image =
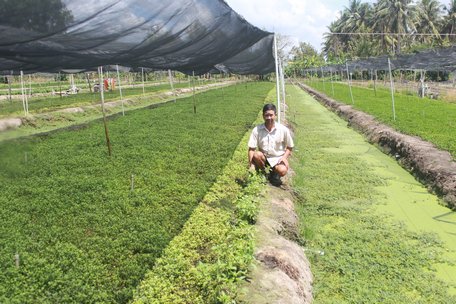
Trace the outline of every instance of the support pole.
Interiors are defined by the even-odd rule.
[[[119,68],[118,64],[116,64],[117,76],[119,88],[119,90],[121,101],[122,111],[122,115],[125,116],[124,105],[122,92],[122,88],[121,84]]]
[[[92,93],[92,88],[89,77],[89,73],[85,73],[87,81],[89,88],[89,92]]]
[[[282,90],[282,94],[283,108],[283,120],[285,120],[286,101],[286,98],[285,83],[283,67],[280,61],[279,62],[280,73],[282,86],[281,85]]]
[[[143,97],[145,94],[145,87],[144,72],[144,68],[141,68],[142,81],[143,93]]]
[[[31,74],[29,74],[29,94],[28,94],[31,98],[32,94],[32,87]]]
[[[192,80],[193,96],[193,104],[194,114],[196,114],[196,107],[195,92],[195,86],[194,79],[195,75],[193,70],[192,72]]]
[[[425,79],[425,75],[424,70],[421,70],[420,73],[421,91],[421,98],[424,98],[425,94],[425,87],[424,83]]]
[[[61,74],[59,71],[58,75],[59,91],[60,98],[62,98],[62,94],[61,83]]]
[[[10,103],[12,103],[12,99],[11,84],[11,76],[7,76],[8,85],[8,89],[9,99]]]
[[[280,88],[279,81],[279,72],[278,59],[277,42],[277,38],[275,33],[274,35],[274,43],[275,61],[276,79],[276,87],[278,111],[278,120],[279,124],[281,121],[281,117],[280,112],[281,112],[280,105],[280,93],[279,86]]]
[[[168,69],[168,73],[170,85],[171,87],[172,93],[174,97],[174,102],[176,102],[176,96],[173,84],[173,79],[172,74],[170,69]]]
[[[108,149],[108,155],[111,156],[111,146],[110,141],[109,134],[106,117],[105,113],[104,102],[104,86],[102,85],[100,87],[101,105],[103,117],[103,120],[105,132],[106,141]],[[104,84],[103,83],[103,70],[101,66],[98,68],[99,80],[100,84]]]
[[[330,79],[332,91],[332,95],[334,98],[335,93],[334,93],[333,78],[332,70],[330,68]]]
[[[347,77],[347,81],[349,86],[349,90],[352,103],[353,104],[355,104],[352,91],[351,82],[348,66],[348,62],[346,60],[346,67]]]
[[[389,69],[390,83],[391,92],[392,102],[393,120],[395,121],[396,119],[395,106],[394,91],[394,87],[392,75],[391,66],[390,58],[388,56],[388,65]]]
[[[323,68],[321,65],[320,69],[321,73],[321,78],[323,85],[323,90],[325,93],[326,95],[326,86],[325,81],[323,76],[324,76],[323,72]]]
[[[375,96],[377,96],[377,78],[378,80],[377,70],[375,70],[374,84],[374,88]]]
[[[27,116],[28,114],[28,102],[27,97],[25,92],[23,76],[24,76],[23,71],[20,71],[21,88],[22,98],[24,112],[24,116]]]

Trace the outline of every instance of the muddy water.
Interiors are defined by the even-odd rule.
[[[433,266],[437,269],[437,276],[452,285],[451,292],[456,295],[456,213],[441,205],[442,201],[434,195],[428,192],[424,186],[418,182],[392,158],[384,154],[374,146],[370,144],[359,134],[352,130],[342,131],[345,137],[337,148],[328,148],[333,152],[338,152],[355,156],[370,166],[374,172],[386,182],[384,186],[376,187],[379,192],[378,203],[374,210],[381,214],[387,214],[400,221],[409,229],[413,231],[435,234],[442,241],[444,249],[444,258],[449,261],[445,263],[437,263]],[[346,123],[328,111],[318,103],[303,93],[306,97],[303,101],[306,107],[312,107],[312,111],[317,111],[324,115],[334,116],[327,120],[332,120],[335,128],[346,128]]]

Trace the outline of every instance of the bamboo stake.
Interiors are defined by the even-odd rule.
[[[122,91],[120,76],[118,63],[117,65],[116,63],[117,76],[119,88],[119,90],[121,101],[122,111],[122,115],[125,116],[124,105]]]
[[[176,96],[173,84],[173,79],[172,74],[170,69],[168,69],[169,80],[173,96],[174,96],[174,102],[176,102]]]
[[[355,104],[352,91],[351,82],[348,66],[348,62],[346,60],[346,65],[347,79],[349,87],[350,95],[352,103],[353,104]]]
[[[143,97],[145,94],[145,87],[144,72],[144,68],[141,68],[142,72],[141,74],[142,76],[142,81],[143,93]]]
[[[91,84],[89,78],[89,73],[85,73],[87,81],[89,88],[89,92],[92,93],[92,89]]]
[[[192,72],[192,79],[193,95],[193,104],[194,114],[196,114],[196,108],[195,93],[195,86],[194,79],[195,75],[193,70]]]
[[[390,58],[388,56],[388,65],[389,69],[390,83],[391,91],[392,103],[393,119],[395,122],[396,118],[395,108],[394,91],[394,87],[392,75],[391,66]]]
[[[25,90],[24,87],[23,75],[23,71],[20,71],[21,88],[22,98],[23,108],[24,112],[24,116],[27,116],[28,113],[26,103],[26,96],[24,90]]]
[[[7,76],[8,84],[8,89],[9,99],[10,103],[12,103],[12,99],[11,84],[11,77],[9,76]]]
[[[108,155],[111,156],[111,146],[110,141],[109,134],[106,117],[105,113],[104,102],[104,86],[102,85],[100,89],[101,100],[102,112],[103,116],[103,120],[105,132],[106,141],[108,149]],[[102,80],[103,76],[103,70],[101,66],[98,69],[99,78],[100,84],[103,84]]]

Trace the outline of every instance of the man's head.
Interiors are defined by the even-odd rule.
[[[274,126],[275,119],[276,115],[276,106],[273,104],[265,104],[263,108],[263,118],[265,122],[266,127],[270,128],[270,127]]]
[[[270,104],[265,104],[263,107],[263,114],[265,114],[265,112],[272,110],[274,111],[274,115],[275,114],[277,113],[276,106],[273,104],[272,104],[268,103]]]

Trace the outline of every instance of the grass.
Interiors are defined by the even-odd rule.
[[[456,297],[449,294],[449,285],[436,277],[435,264],[442,261],[444,246],[436,235],[409,231],[406,226],[384,213],[376,212],[376,207],[384,202],[385,196],[377,189],[389,186],[394,180],[385,180],[362,156],[370,147],[362,141],[361,136],[347,129],[346,123],[314,101],[306,94],[296,88],[290,88],[288,100],[289,106],[289,118],[294,128],[296,148],[292,162],[292,167],[296,172],[293,183],[298,205],[297,209],[301,223],[302,243],[311,262],[311,266],[314,277],[314,303],[455,303]]]
[[[422,99],[416,96],[395,93],[395,104],[396,120],[393,119],[392,101],[390,91],[385,89],[377,89],[376,92],[372,89],[359,87],[352,87],[354,105],[352,101],[348,86],[341,83],[333,83],[334,91],[334,97],[332,94],[332,88],[329,82],[310,81],[306,83],[317,90],[323,92],[328,96],[343,103],[351,105],[355,108],[370,114],[380,121],[391,126],[397,130],[406,134],[418,136],[425,140],[433,143],[439,148],[450,152],[454,159],[456,156],[456,111],[456,104],[426,98]]]

